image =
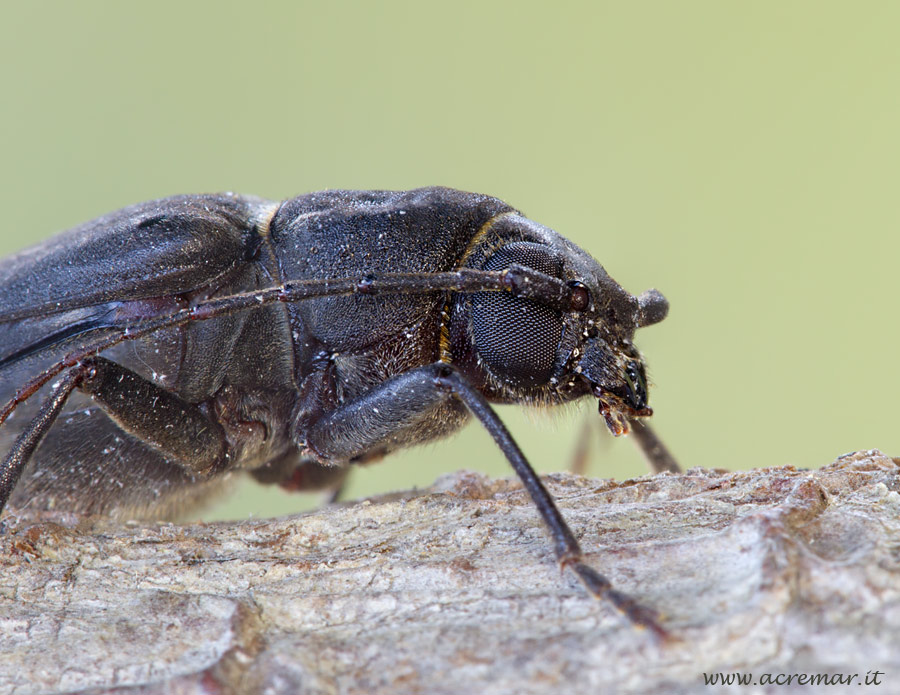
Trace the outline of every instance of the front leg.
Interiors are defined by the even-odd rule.
[[[340,404],[334,401],[330,409],[326,409],[309,421],[305,432],[296,432],[312,457],[325,464],[341,464],[363,462],[381,457],[394,450],[446,435],[459,428],[466,420],[465,407],[453,399],[451,394],[437,386],[435,379],[435,368],[442,365],[438,364],[418,368],[387,380],[358,397]]]
[[[608,580],[584,563],[581,548],[549,494],[500,419],[483,396],[451,364],[435,363],[414,369],[389,380],[365,394],[325,414],[308,428],[305,443],[311,453],[324,462],[344,463],[373,450],[415,443],[410,437],[439,405],[460,402],[485,426],[524,484],[553,540],[556,557],[562,568],[570,568],[593,596],[609,600],[635,624],[651,629],[659,637],[667,634],[657,623],[654,612],[645,608],[626,595],[612,588]]]

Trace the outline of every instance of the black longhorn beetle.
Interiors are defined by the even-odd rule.
[[[471,413],[486,427],[527,489],[550,533],[559,565],[572,569],[591,594],[608,599],[636,623],[664,635],[655,617],[582,561],[582,551],[558,508],[489,403],[558,404],[593,395],[609,429],[618,436],[633,427],[654,468],[678,468],[648,427],[631,419],[649,416],[644,363],[632,340],[635,329],[663,320],[669,305],[656,289],[632,297],[584,250],[493,197],[441,188],[407,191],[325,191],[278,203],[235,194],[180,196],[139,204],[101,217],[0,262],[0,424],[5,455],[0,472],[0,506],[128,517],[169,516],[210,495],[232,471],[244,470],[261,481],[301,490],[335,486],[349,464],[373,460],[399,448],[439,438],[460,428]]]

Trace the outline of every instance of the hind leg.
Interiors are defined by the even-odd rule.
[[[14,443],[0,467],[0,512],[5,505],[26,466],[58,417],[72,392],[77,389],[89,395],[121,429],[149,445],[183,468],[200,477],[209,477],[228,465],[228,446],[223,427],[208,417],[202,409],[116,363],[101,357],[93,357],[70,369],[54,388],[36,415]]]

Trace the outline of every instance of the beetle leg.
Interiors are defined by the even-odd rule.
[[[14,444],[0,468],[0,511],[5,504],[22,472],[43,438],[52,426],[72,391],[77,389],[91,396],[121,429],[153,447],[178,465],[201,477],[208,477],[222,468],[228,462],[227,443],[224,429],[205,414],[201,408],[183,400],[176,395],[116,363],[101,357],[93,357],[70,369]]]
[[[220,470],[227,461],[227,443],[224,429],[198,406],[185,401],[171,391],[165,389],[116,363],[101,357],[94,357],[85,361],[86,369],[84,377],[78,388],[91,396],[113,421],[125,431],[153,447],[185,469],[199,476],[206,477]]]
[[[679,474],[682,470],[677,461],[644,418],[633,418],[629,420],[630,433],[645,459],[652,473],[658,473],[667,471]],[[575,450],[572,457],[572,462],[569,467],[570,472],[580,475],[586,475],[590,445],[595,419],[585,421],[577,437]]]
[[[649,629],[662,638],[667,634],[658,624],[654,612],[642,606],[626,595],[612,588],[610,582],[584,562],[582,550],[547,490],[502,422],[484,397],[450,364],[436,363],[412,370],[389,380],[360,397],[342,405],[315,422],[306,433],[306,442],[310,449],[324,459],[348,460],[358,453],[402,437],[404,430],[421,422],[431,408],[454,399],[461,401],[489,432],[525,486],[553,540],[555,554],[561,567],[571,569],[592,595],[608,600],[635,624]]]
[[[680,474],[681,468],[677,461],[651,427],[642,419],[635,418],[630,420],[631,433],[646,459],[651,469],[655,473],[667,471]]]
[[[588,465],[594,426],[594,419],[589,420],[584,419],[576,439],[575,449],[572,455],[571,462],[568,469],[571,473],[582,476],[586,474]]]
[[[555,504],[551,496],[500,419],[483,396],[451,365],[439,364],[435,370],[435,378],[440,387],[455,394],[481,422],[501,449],[517,474],[540,512],[543,521],[553,539],[556,556],[561,568],[570,568],[589,592],[596,597],[608,600],[633,623],[649,629],[659,638],[666,638],[668,633],[658,624],[655,612],[641,605],[629,596],[612,588],[608,580],[584,562],[581,548]]]
[[[313,460],[298,458],[296,451],[292,451],[281,458],[250,470],[249,474],[260,484],[275,484],[289,492],[310,492],[325,491],[329,502],[336,501],[349,473],[349,466],[341,465],[324,465]]]
[[[42,405],[37,414],[14,443],[0,467],[0,512],[4,508],[24,469],[36,449],[57,418],[72,391],[76,388],[84,373],[83,368],[78,367],[69,371],[61,381],[55,385],[50,395]]]

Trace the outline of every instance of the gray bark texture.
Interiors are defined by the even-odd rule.
[[[0,540],[0,693],[439,693],[525,693],[900,692],[900,468],[897,460],[872,451],[848,455],[817,471],[786,467],[740,472],[694,469],[679,475],[664,473],[620,482],[560,474],[545,479],[591,562],[621,590],[660,612],[671,639],[659,640],[630,624],[607,603],[589,597],[573,577],[560,572],[535,509],[516,480],[495,480],[464,472],[444,477],[429,489],[334,506],[296,517],[209,524],[83,522],[75,525],[8,519]],[[749,674],[756,687],[706,685],[703,675]],[[850,685],[808,686],[803,678],[855,678]],[[873,674],[879,684],[861,688]]]

